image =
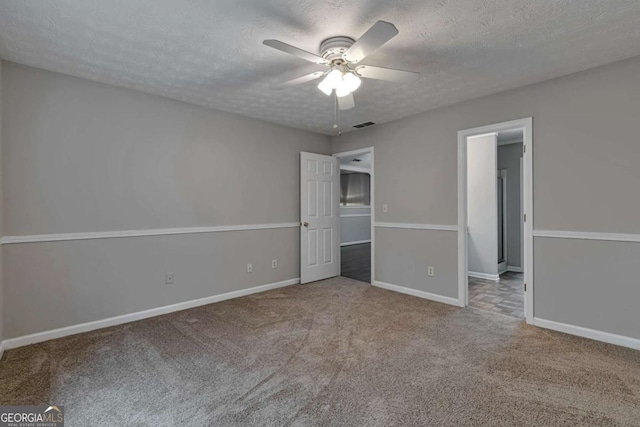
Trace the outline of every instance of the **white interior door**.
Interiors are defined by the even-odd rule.
[[[338,158],[324,155],[301,152],[301,235],[301,283],[307,283],[337,276],[340,270],[339,201],[340,175]]]

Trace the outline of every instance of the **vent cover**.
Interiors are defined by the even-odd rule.
[[[371,126],[376,124],[373,122],[364,122],[366,123],[362,123],[357,125],[352,126],[355,128],[361,129],[362,128]]]

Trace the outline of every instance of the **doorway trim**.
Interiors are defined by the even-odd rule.
[[[534,306],[534,287],[533,229],[533,117],[526,117],[521,119],[457,131],[458,142],[458,294],[459,304],[463,307],[468,306],[468,252],[467,189],[467,141],[468,137],[500,132],[517,128],[523,128],[523,201],[524,231],[523,235],[524,257],[524,280],[526,289],[524,293],[525,303],[525,319],[527,323],[533,324]]]
[[[370,274],[371,278],[371,284],[373,284],[375,280],[375,235],[374,231],[375,217],[375,181],[374,177],[375,165],[375,161],[374,146],[343,152],[334,153],[331,155],[338,158],[369,153],[371,154],[370,181],[370,207],[371,219],[370,223],[371,247],[371,270]],[[341,266],[339,266],[339,271],[341,275]]]
[[[502,193],[503,197],[502,212],[502,219],[503,259],[504,269],[502,272],[500,269],[500,261],[499,263],[498,272],[498,276],[503,273],[508,271],[508,217],[507,213],[508,199],[507,188],[508,184],[507,169],[498,169],[498,174],[502,179]]]

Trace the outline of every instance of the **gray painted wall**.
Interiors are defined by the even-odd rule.
[[[535,238],[534,243],[536,293],[534,293],[536,317],[640,339],[640,317],[638,306],[640,299],[640,283],[637,275],[640,270],[640,243],[626,242],[592,241],[549,238]]]
[[[4,84],[5,100],[5,235],[16,235],[133,229],[290,222],[299,220],[299,151],[309,151],[327,154],[329,150],[328,137],[291,129],[133,91],[5,62]]]
[[[467,138],[467,211],[468,233],[468,272],[494,276],[498,274],[498,246],[497,187],[496,183],[497,169],[497,154],[496,133],[474,137]]]
[[[639,233],[640,198],[634,197],[640,185],[640,168],[636,167],[640,154],[637,130],[638,112],[640,108],[640,56],[572,75],[431,111],[426,113],[346,134],[332,140],[332,151],[336,153],[375,145],[376,195],[376,221],[436,224],[457,224],[457,130],[532,116],[534,120],[534,229],[622,233]],[[536,317],[640,338],[640,328],[629,329],[640,320],[640,311],[617,310],[612,307],[638,300],[637,265],[637,243],[610,243],[611,254],[595,252],[590,262],[567,264],[562,277],[546,274],[551,262],[540,254],[540,238],[535,238]],[[422,251],[406,251],[404,260],[395,255],[406,231],[389,229],[383,232],[387,237],[376,242],[376,279],[448,296],[457,295],[456,244],[441,247],[440,252],[446,260],[437,263],[432,252],[442,244],[431,233],[413,232],[414,239],[421,239]],[[608,294],[605,310],[590,310],[587,304],[563,304],[554,301],[564,295],[579,295],[581,301],[598,302],[605,289]],[[421,272],[402,269],[401,265],[435,265],[438,283],[427,280]],[[581,257],[603,244],[596,241],[579,240],[571,243],[581,249],[574,254]],[[604,281],[598,279],[600,269],[612,272]],[[381,213],[384,202],[389,205],[388,213]],[[627,256],[615,257],[617,252]]]
[[[18,235],[295,222],[299,221],[299,152],[330,153],[329,138],[191,105],[169,99],[5,62],[3,77],[4,235]],[[288,229],[63,242],[4,245],[5,277],[5,339],[198,298],[299,277],[298,229]],[[175,285],[164,285],[165,272],[175,272]],[[253,262],[253,274],[246,273],[246,263]],[[270,261],[278,258],[278,268],[272,271]]]
[[[522,267],[521,250],[522,238],[521,219],[522,221],[520,202],[521,204],[520,167],[520,160],[523,155],[523,143],[515,143],[511,144],[498,146],[498,169],[507,169],[507,235],[507,262],[508,266],[517,267]]]
[[[340,207],[340,213],[341,217],[340,221],[341,227],[341,243],[362,241],[371,239],[371,226],[370,207],[356,208],[348,208]],[[346,217],[343,215],[357,215],[359,214],[367,214],[370,216]]]
[[[2,120],[2,93],[3,95],[2,85],[3,63],[0,59],[0,237],[4,236],[3,235],[3,159]],[[2,341],[4,334],[4,283],[3,260],[3,246],[0,244],[0,341]]]
[[[5,312],[6,330],[5,339],[130,313],[299,277],[299,232],[297,228],[166,236],[157,236],[6,245],[4,249],[6,286],[5,291],[6,301]],[[165,272],[174,272],[175,281],[174,285],[165,285]],[[253,274],[246,273],[246,262],[253,263]],[[278,269],[271,269],[271,259],[278,259]]]
[[[457,273],[456,269],[457,258],[449,256],[451,252],[457,252],[457,233],[450,231],[420,230],[381,228],[375,228],[375,257],[376,281],[397,285],[452,298],[457,298],[457,288],[450,283],[456,283]],[[435,266],[435,276],[431,277],[427,275],[427,266]]]

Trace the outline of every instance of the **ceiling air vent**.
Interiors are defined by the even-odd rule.
[[[355,125],[352,127],[359,129],[371,126],[376,124],[373,122],[364,122],[366,123],[357,124],[359,125]]]

